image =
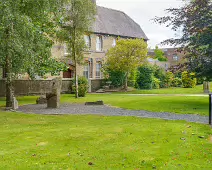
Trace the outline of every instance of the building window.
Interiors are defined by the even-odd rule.
[[[112,46],[115,47],[116,45],[116,37],[115,39],[114,37]]]
[[[103,41],[102,36],[97,36],[96,41],[96,51],[102,51],[103,47]]]
[[[173,58],[174,61],[178,61],[179,59],[180,58],[176,55],[174,55]]]
[[[71,54],[69,53],[67,45],[65,43],[64,48],[64,56],[67,56]]]
[[[91,37],[88,35],[84,35],[84,40],[86,45],[88,49],[91,49]]]
[[[88,80],[89,76],[89,65],[88,64],[84,66],[83,76],[87,78]]]
[[[101,71],[102,65],[99,61],[96,65],[96,78],[101,78]]]

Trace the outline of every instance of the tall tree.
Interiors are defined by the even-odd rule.
[[[138,39],[126,39],[124,40],[119,40],[114,48],[111,48],[106,55],[107,57],[106,62],[103,67],[106,69],[123,72],[125,73],[125,90],[127,90],[128,86],[128,79],[129,73],[130,73],[138,67],[141,66],[144,61],[147,57],[147,51],[148,53],[147,47],[147,43],[142,40]]]
[[[6,81],[6,107],[12,107],[13,88],[12,81],[12,76],[18,73],[23,72],[27,72],[30,68],[32,72],[34,67],[43,61],[51,56],[52,38],[57,27],[59,22],[58,22],[62,15],[64,15],[65,10],[64,6],[66,5],[69,0],[14,0],[0,0],[0,55],[1,56],[0,61],[5,68],[7,80]]]
[[[86,46],[84,38],[85,33],[91,31],[93,22],[94,22],[96,10],[96,4],[91,0],[72,0],[70,4],[70,6],[68,6],[68,15],[61,20],[62,30],[60,30],[58,36],[59,36],[59,40],[66,44],[68,54],[67,57],[71,58],[74,63],[75,67],[74,69],[75,75],[75,82],[76,90],[75,95],[77,99],[78,97],[78,80],[77,66],[82,64],[84,60],[84,52],[87,47]]]
[[[212,19],[212,0],[190,0],[188,1],[184,1],[183,6],[179,8],[173,8],[167,9],[168,15],[164,17],[155,17],[155,21],[160,24],[164,24],[168,27],[175,31],[181,30],[182,36],[180,37],[169,39],[163,42],[163,44],[168,44],[178,46],[186,53],[187,62],[183,64],[186,65],[189,70],[196,72],[198,76],[203,77],[209,80],[212,78]]]

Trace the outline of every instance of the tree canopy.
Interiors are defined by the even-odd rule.
[[[83,64],[84,60],[84,53],[87,47],[84,39],[84,35],[90,31],[95,18],[96,9],[96,5],[90,0],[74,0],[76,1],[71,1],[70,5],[68,8],[68,14],[67,16],[61,19],[61,31],[60,29],[57,35],[58,35],[58,40],[66,44],[68,54],[67,57],[71,58],[75,66],[75,76],[76,82],[75,80],[76,92],[76,97],[78,97],[78,86],[77,75],[78,77],[77,70],[77,64]]]
[[[147,51],[148,53],[147,47],[147,43],[143,41],[145,40],[135,39],[125,39],[121,40],[118,40],[116,46],[110,49],[106,55],[107,57],[106,62],[103,67],[105,68],[103,69],[108,69],[116,71],[124,72],[126,81],[125,79],[126,84],[125,85],[125,90],[127,87],[127,80],[129,73],[136,69],[143,63],[147,56]]]
[[[51,49],[55,32],[58,28],[59,21],[61,17],[65,15],[66,8],[65,7],[70,0],[14,0],[1,0],[0,3],[0,56],[0,63],[5,67],[7,79],[6,88],[7,106],[10,107],[13,94],[12,95],[12,91],[11,74],[15,73],[25,72],[31,69],[31,72],[36,68],[42,67],[41,63],[46,60],[51,56]]]
[[[199,77],[206,77],[207,79],[212,78],[212,66],[211,68],[212,62],[212,4],[211,0],[191,0],[189,1],[183,1],[184,5],[179,8],[173,8],[167,9],[168,15],[164,17],[155,17],[155,21],[160,24],[164,24],[168,27],[175,31],[181,30],[182,36],[177,38],[172,38],[164,41],[163,44],[168,44],[182,47],[181,50],[185,52],[187,62],[183,64],[185,64],[190,71],[195,71]]]

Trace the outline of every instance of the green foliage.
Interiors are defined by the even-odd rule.
[[[0,36],[1,40],[0,45],[0,63],[5,67],[8,60],[10,64],[9,68],[10,72],[17,74],[17,73],[21,73],[26,72],[29,68],[33,71],[39,70],[37,68],[41,69],[40,64],[42,65],[43,60],[47,60],[51,55],[51,50],[53,42],[52,40],[56,31],[59,22],[59,18],[63,15],[65,15],[64,6],[70,0],[41,0],[37,1],[31,0],[4,0],[0,2]]]
[[[122,39],[124,40],[119,40],[117,41],[117,45],[113,48],[110,49],[106,55],[107,55],[107,60],[103,67],[103,68],[107,70],[107,69],[115,71],[124,72],[126,76],[124,77],[126,78],[125,83],[125,90],[127,87],[127,79],[129,74],[138,67],[141,66],[144,60],[147,56],[147,51],[148,53],[147,47],[147,43],[143,41],[145,40],[135,39]]]
[[[125,73],[120,71],[115,71],[108,69],[103,71],[106,71],[104,72],[107,76],[107,77],[106,81],[111,81],[111,85],[117,88],[120,87],[122,87],[124,84],[125,77]]]
[[[88,92],[89,85],[88,84],[88,80],[83,76],[81,77],[79,77],[78,80],[78,93],[79,97],[85,97],[87,92]],[[73,85],[72,88],[74,92],[76,91],[76,87],[77,86]],[[74,85],[75,83],[76,82],[74,79]]]
[[[155,89],[159,89],[160,87],[160,80],[155,77],[153,77],[152,88]]]
[[[154,77],[155,77],[160,80],[160,88],[167,88],[166,78],[167,76],[167,72],[162,68],[156,65],[154,65],[153,69],[154,67]]]
[[[128,79],[128,86],[131,87],[137,87],[136,78],[137,80],[137,73],[138,75],[137,70],[138,69],[134,70],[129,74]]]
[[[159,60],[160,61],[168,61],[168,59],[164,56],[164,52],[157,47],[159,46],[156,46],[154,52],[155,55],[154,58]]]
[[[182,83],[184,88],[194,88],[195,87],[197,83],[197,79],[195,77],[195,73],[189,73],[186,71],[185,70],[182,74]]]
[[[165,80],[166,86],[167,88],[171,87],[172,83],[172,82],[174,79],[174,74],[171,72],[167,72],[166,75],[166,79]]]
[[[137,81],[136,81],[139,88],[140,89],[150,89],[154,88],[152,86],[154,79],[153,81],[154,75],[154,70],[151,65],[146,64],[138,68],[138,70]]]
[[[52,76],[56,76],[60,75],[60,72],[63,71],[67,71],[68,69],[68,68],[65,63],[59,61],[53,58],[49,58],[49,59],[43,61],[40,65],[40,67],[36,68],[35,67],[33,71],[32,69],[34,68],[29,68],[27,71],[31,78],[32,79],[36,78],[35,77],[35,75],[43,76],[48,73],[51,73]]]
[[[181,30],[181,34],[180,38],[178,37],[169,39],[163,42],[163,44],[168,44],[176,46],[180,46],[186,55],[186,63],[182,64],[182,65],[187,67],[187,70],[191,71],[196,73],[198,77],[206,77],[207,81],[212,77],[212,54],[211,50],[212,46],[212,36],[211,32],[212,32],[211,22],[212,14],[211,10],[212,8],[212,4],[211,0],[192,0],[184,2],[180,7],[176,8],[170,8],[166,10],[168,15],[164,17],[155,17],[155,21],[160,24],[164,24],[169,27],[174,31]]]
[[[175,77],[172,82],[171,85],[171,87],[181,87],[182,85],[182,79],[177,77]]]

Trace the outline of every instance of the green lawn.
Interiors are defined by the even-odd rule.
[[[203,115],[207,116],[209,114],[208,110],[208,101],[209,101],[208,97],[195,97],[173,96],[129,96],[125,95],[109,94],[100,95],[96,94],[91,94],[93,95],[88,95],[84,98],[76,99],[71,95],[63,95],[62,100],[62,102],[81,103],[83,103],[87,101],[93,101],[102,100],[107,104],[117,107],[134,110],[144,110],[158,112],[166,112],[184,114],[196,114]]]
[[[130,96],[119,94],[90,94],[86,96],[88,97],[83,98],[75,99],[73,95],[63,95],[61,99],[62,103],[82,103],[90,101],[95,101],[102,100],[106,103],[105,104],[126,109],[137,110],[144,110],[158,112],[166,112],[182,114],[197,114],[201,115],[208,116],[208,106],[208,102],[209,100],[207,96],[205,97],[198,97],[170,96]],[[34,104],[36,99],[36,97],[32,97],[28,96],[30,97],[19,97],[18,99],[20,104]],[[0,97],[0,105],[4,105],[5,103],[4,99]]]
[[[161,89],[145,90],[135,90],[125,93],[127,92],[123,92],[123,94],[203,94],[203,85],[199,85],[194,88],[171,88]],[[211,88],[212,90],[212,83],[210,83]]]
[[[77,169],[81,170],[92,169],[102,170],[107,169],[115,170],[126,169],[138,170],[149,169],[164,169],[168,170],[179,169],[191,170],[198,169],[203,170],[208,170],[212,169],[212,131],[210,127],[206,125],[202,125],[191,123],[187,123],[183,121],[171,121],[152,119],[144,119],[132,117],[116,117],[94,116],[89,115],[83,116],[55,116],[33,115],[5,112],[0,112],[0,127],[1,131],[0,136],[0,169],[4,170],[11,169],[46,169],[44,170],[53,169]]]

